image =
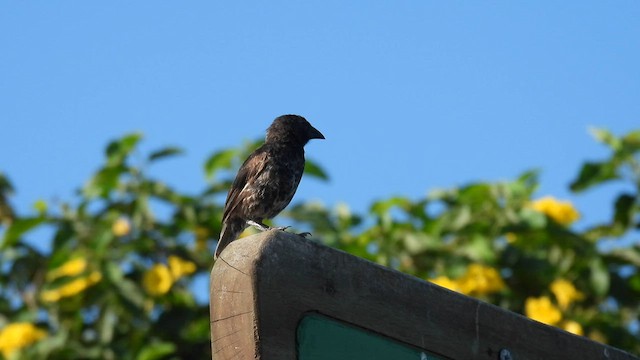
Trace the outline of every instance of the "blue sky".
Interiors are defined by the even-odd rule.
[[[7,173],[18,190],[12,201],[24,213],[36,199],[72,199],[73,190],[84,183],[101,162],[103,148],[110,139],[134,130],[145,133],[145,151],[169,144],[186,148],[186,155],[160,164],[153,173],[185,192],[198,192],[206,185],[201,165],[211,152],[262,136],[273,118],[284,113],[303,114],[328,139],[309,143],[306,153],[326,168],[332,178],[329,184],[304,178],[295,201],[319,199],[329,205],[345,202],[362,211],[375,199],[399,194],[417,198],[432,189],[464,184],[471,181],[509,179],[530,168],[542,169],[541,195],[550,194],[575,201],[588,224],[609,215],[612,197],[620,188],[615,185],[582,195],[571,195],[566,188],[583,160],[603,158],[608,152],[588,136],[587,126],[603,126],[619,134],[640,127],[640,1],[567,1],[563,2],[331,1],[316,2],[273,1],[265,2],[161,1],[63,2],[58,1],[4,2],[0,14],[0,170]]]

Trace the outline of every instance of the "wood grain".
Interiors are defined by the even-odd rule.
[[[433,284],[381,266],[289,233],[273,230],[232,242],[214,265],[211,275],[211,307],[212,351],[216,360],[239,359],[285,360],[296,358],[296,325],[306,313],[315,312],[355,325],[450,359],[499,359],[500,349],[508,349],[515,360],[536,359],[558,360],[575,359],[593,360],[598,359],[639,359],[631,354],[537,322],[489,304],[448,290]]]

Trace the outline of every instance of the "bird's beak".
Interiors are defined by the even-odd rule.
[[[309,132],[309,139],[325,139],[324,135],[319,131],[313,127],[312,126]]]

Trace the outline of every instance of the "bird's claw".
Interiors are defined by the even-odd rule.
[[[309,232],[304,232],[300,233],[297,233],[295,234],[301,237],[305,238],[313,235]],[[280,227],[270,228],[273,229],[282,231],[286,231],[286,230],[291,227],[289,226],[282,226],[284,227]]]
[[[259,230],[262,231],[277,230],[281,231],[285,231],[291,227],[292,226],[271,227],[268,226],[260,222],[251,220],[247,220],[247,224],[253,226]],[[304,233],[299,233],[296,235],[306,238],[307,236],[311,236],[311,233],[307,232],[302,232]]]

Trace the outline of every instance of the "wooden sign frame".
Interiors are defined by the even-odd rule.
[[[457,360],[482,359],[542,359],[551,360],[584,359],[640,360],[631,354],[529,319],[487,303],[448,290],[431,283],[384,267],[283,231],[273,230],[232,242],[216,262],[212,270],[210,284],[212,353],[215,360],[237,359],[292,360],[297,358],[296,341],[296,328],[306,313],[315,312],[348,323],[445,358]]]

